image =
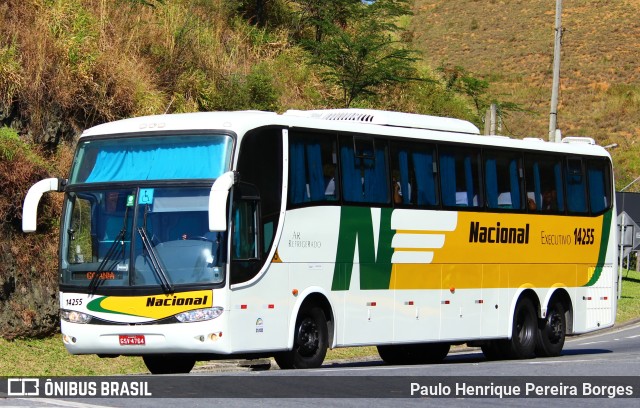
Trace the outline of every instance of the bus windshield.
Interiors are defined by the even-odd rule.
[[[81,140],[78,147],[71,172],[69,184],[133,181],[190,179],[215,179],[228,170],[231,157],[232,139],[229,135],[172,135],[148,137],[125,137],[114,139]]]
[[[61,284],[87,287],[92,290],[98,287],[160,286],[168,292],[181,285],[216,284],[224,281],[224,269],[226,232],[208,232],[208,209],[209,187],[170,187],[120,188],[74,191],[67,194],[62,240]]]

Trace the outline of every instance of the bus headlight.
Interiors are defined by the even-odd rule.
[[[91,322],[92,316],[88,314],[76,311],[62,310],[60,312],[61,319],[68,322],[81,324],[85,324]]]
[[[181,322],[196,322],[210,320],[214,319],[220,316],[223,311],[223,307],[214,307],[212,308],[200,309],[196,310],[188,311],[177,314],[174,316]]]

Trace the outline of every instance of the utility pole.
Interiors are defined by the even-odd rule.
[[[549,130],[549,142],[556,142],[557,116],[558,99],[560,72],[560,56],[562,32],[561,18],[562,10],[562,0],[556,0],[555,34],[553,69],[553,78]]]

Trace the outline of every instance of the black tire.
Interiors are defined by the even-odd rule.
[[[552,301],[547,310],[546,319],[539,319],[539,326],[536,341],[535,354],[540,357],[555,357],[560,355],[564,345],[566,334],[566,316],[564,306],[558,301]]]
[[[143,356],[143,360],[149,371],[153,374],[176,374],[189,373],[195,365],[196,360],[188,355],[172,354],[162,354],[158,355],[147,355]]]
[[[428,343],[426,344],[392,345],[377,346],[378,353],[381,359],[386,363],[392,365],[430,364],[441,362],[447,355],[450,349],[450,344],[446,343]]]
[[[274,356],[276,362],[281,369],[301,369],[316,368],[321,366],[327,353],[328,345],[328,332],[327,321],[323,310],[317,307],[313,307],[307,309],[301,310],[296,321],[293,349],[289,351],[279,353]]]
[[[492,340],[481,346],[481,349],[486,359],[491,361],[504,359],[505,355],[502,350],[501,346],[502,346],[501,342],[496,340]]]
[[[525,297],[518,301],[514,313],[512,328],[512,338],[509,340],[498,341],[498,346],[500,351],[504,352],[505,357],[512,359],[524,359],[533,358],[535,354],[536,339],[538,330],[537,316],[533,302],[529,298]]]

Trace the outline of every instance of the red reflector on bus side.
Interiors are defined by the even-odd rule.
[[[270,309],[274,309],[275,305],[274,307],[274,304],[269,304],[268,307]]]
[[[446,305],[450,304],[450,301],[449,300],[445,300],[440,303],[442,304],[446,304]]]
[[[484,303],[482,299],[478,300],[476,300],[475,303],[478,304],[482,304]]]
[[[240,304],[240,309],[247,309],[247,305],[245,304],[241,305]]]
[[[368,301],[367,306],[374,307],[378,304],[375,302],[369,302]]]
[[[409,301],[405,302],[405,305],[414,305],[414,302],[412,301]]]

